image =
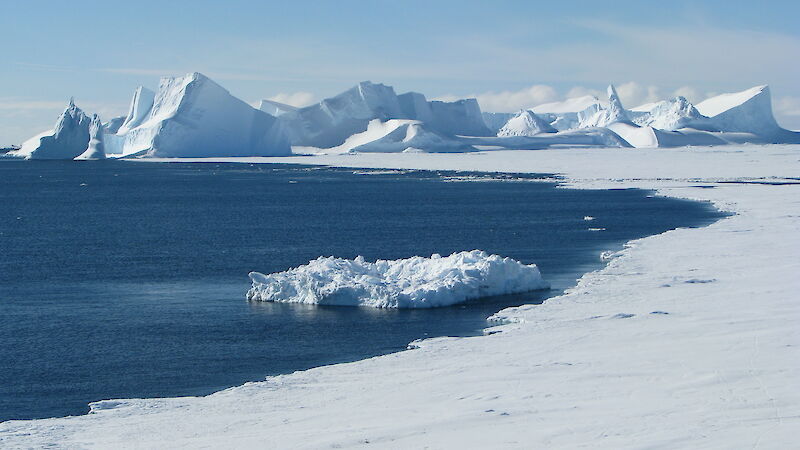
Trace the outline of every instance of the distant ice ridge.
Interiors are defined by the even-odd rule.
[[[447,306],[490,296],[520,293],[549,288],[549,284],[543,280],[536,264],[526,265],[515,260],[477,250],[454,253],[445,257],[435,254],[428,258],[416,256],[408,259],[367,261],[360,256],[353,260],[330,257],[321,257],[305,265],[282,272],[266,275],[251,271],[252,288],[247,293],[248,300],[329,305],[364,306],[383,308],[427,308]]]
[[[455,135],[486,136],[490,133],[483,120],[480,108],[475,99],[467,99],[454,102],[427,101],[423,94],[413,92],[397,95],[392,87],[383,84],[364,81],[354,87],[336,96],[322,100],[318,104],[291,110],[278,106],[282,110],[279,119],[286,129],[292,145],[322,148],[331,148],[340,146],[351,136],[365,131],[369,123],[376,119],[383,121],[395,119],[418,120],[425,123],[427,128],[440,134]],[[266,105],[270,110],[277,105]]]

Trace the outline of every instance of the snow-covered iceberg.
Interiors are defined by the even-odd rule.
[[[679,96],[671,99],[640,106],[628,112],[634,124],[665,130],[676,130],[689,127],[698,129],[713,128],[710,122],[709,118],[700,113],[685,97]]]
[[[623,106],[614,86],[610,84],[607,89],[608,97],[608,106],[604,108],[597,107],[594,109],[590,108],[581,113],[582,116],[580,121],[579,128],[601,127],[605,127],[613,123],[622,122],[631,122],[628,114]],[[592,111],[591,115],[587,114],[588,111]]]
[[[289,144],[281,125],[276,118],[231,95],[228,91],[201,73],[194,73],[181,77],[162,77],[157,94],[142,87],[137,89],[132,100],[128,116],[116,134],[105,135],[106,153],[119,156],[186,157],[224,156],[282,156],[292,153]]]
[[[360,256],[353,260],[330,257],[321,257],[305,265],[283,272],[266,275],[256,272],[250,273],[252,287],[247,294],[248,300],[329,305],[364,306],[383,308],[422,308],[441,307],[490,296],[528,292],[548,288],[535,264],[527,265],[515,260],[477,250],[454,253],[446,257],[435,254],[428,258],[416,256],[408,259],[367,261]]]
[[[698,111],[709,118],[711,125],[720,131],[727,132],[743,132],[752,133],[762,138],[765,142],[780,143],[795,143],[800,142],[800,133],[790,131],[780,127],[773,115],[770,90],[767,85],[754,87],[740,92],[719,95],[708,99],[696,105]]]
[[[530,110],[525,110],[520,112],[512,118],[498,131],[497,136],[534,136],[543,133],[555,133],[558,131],[547,122]]]
[[[458,152],[477,151],[474,147],[456,137],[442,134],[432,130],[424,123],[418,120],[392,119],[384,122],[379,119],[375,119],[369,122],[367,129],[363,132],[352,135],[341,145],[332,149],[332,151],[349,152],[398,152],[411,151],[434,152]]]
[[[53,130],[43,132],[24,142],[19,150],[9,152],[8,155],[14,157],[22,157],[28,159],[72,159],[82,154],[88,147],[90,136],[90,126],[91,120],[71,99],[67,107],[58,118]]]

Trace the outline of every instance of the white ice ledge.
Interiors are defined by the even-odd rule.
[[[536,264],[527,265],[513,259],[491,254],[478,250],[453,253],[445,258],[435,253],[429,258],[415,256],[408,259],[367,261],[360,256],[353,260],[330,257],[321,257],[302,266],[283,272],[266,275],[256,272],[249,273],[253,284],[247,295],[248,300],[333,305],[364,306],[383,308],[426,308],[447,306],[491,296],[520,293],[549,288],[549,284],[543,280]]]

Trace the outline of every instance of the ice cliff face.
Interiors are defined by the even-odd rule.
[[[791,132],[780,127],[774,118],[772,111],[770,88],[765,85],[751,88],[747,90],[735,93],[723,94],[706,100],[696,105],[697,111],[710,118],[711,125],[721,131],[742,132],[748,132],[774,139],[776,143],[786,141],[798,142],[800,134]]]
[[[90,133],[89,134],[90,137],[87,149],[80,155],[75,158],[75,160],[100,160],[106,158],[104,146],[104,127],[98,116],[94,114],[91,121],[89,129]]]
[[[260,101],[258,109],[271,115],[277,117],[284,114],[288,112],[297,111],[295,110],[299,109],[293,106],[265,99]]]
[[[72,159],[81,154],[86,150],[89,142],[90,126],[91,121],[82,110],[75,105],[71,99],[68,106],[59,117],[53,130],[41,133],[25,142],[18,151],[8,152],[12,156],[17,156],[29,159]]]
[[[554,133],[558,131],[531,110],[524,110],[511,119],[498,131],[497,136],[534,136],[541,133]]]
[[[124,134],[140,125],[150,113],[153,107],[155,98],[155,92],[140,86],[135,91],[129,107],[129,111],[123,123],[115,134]]]
[[[120,155],[133,155],[161,157],[246,156],[278,156],[291,154],[288,141],[280,123],[271,115],[255,109],[200,73],[193,73],[182,77],[162,78],[157,94],[140,87],[135,93],[128,117],[117,133],[105,136],[106,152]]]
[[[479,105],[476,99],[470,98],[452,102],[434,101],[429,102],[431,110],[433,116],[430,121],[431,127],[439,132],[454,135],[477,136],[488,136],[490,132],[484,123]]]
[[[379,260],[371,264],[359,256],[354,260],[321,257],[305,265],[283,272],[266,275],[256,272],[251,272],[252,287],[247,294],[248,300],[332,305],[363,306],[383,308],[426,308],[446,306],[494,295],[519,293],[548,288],[536,265],[525,265],[515,260],[477,250],[452,254],[446,257],[435,254],[428,258],[418,256],[406,259],[392,260]]]

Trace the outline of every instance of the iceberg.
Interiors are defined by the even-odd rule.
[[[629,117],[621,102],[614,86],[610,84],[607,89],[609,103],[607,108],[603,108],[598,105],[592,105],[582,112],[582,116],[579,125],[580,128],[596,127],[605,127],[613,123],[620,122],[631,122]]]
[[[74,100],[70,99],[68,106],[60,115],[53,130],[43,132],[24,142],[19,150],[8,152],[9,156],[31,159],[72,159],[82,154],[87,148],[90,137],[90,125],[91,119],[79,108],[75,105]]]
[[[482,112],[483,119],[486,126],[489,130],[491,134],[496,135],[503,126],[512,118],[517,114],[510,113]]]
[[[703,129],[712,127],[709,118],[700,113],[685,97],[679,96],[672,99],[641,106],[628,112],[632,117],[633,123],[644,126],[650,126],[654,128],[665,130],[676,130],[689,127]]]
[[[151,111],[153,107],[156,93],[140,85],[135,91],[129,107],[129,111],[123,123],[114,134],[124,134],[137,127],[142,123]]]
[[[374,119],[410,118],[403,115],[397,96],[392,87],[365,81],[352,88],[334,97],[325,99],[317,104],[287,112],[279,117],[286,129],[292,145],[328,148],[340,145],[351,135],[365,131],[369,122]]]
[[[103,140],[104,127],[98,116],[95,114],[92,118],[90,125],[90,139],[88,145],[88,147],[85,152],[75,158],[75,160],[97,160],[106,159],[106,157]]]
[[[498,131],[497,136],[534,136],[541,133],[556,133],[557,130],[537,115],[532,110],[525,110],[520,112],[512,118]]]
[[[336,147],[330,150],[345,152],[402,152],[407,151],[436,152],[461,152],[476,151],[477,149],[456,137],[445,135],[430,129],[425,123],[416,120],[398,119],[391,119],[385,122],[377,118],[369,122],[367,129],[363,132],[352,135],[340,146]]]
[[[278,102],[264,99],[260,101],[258,109],[264,112],[273,116],[277,117],[288,112],[297,111],[295,110],[299,109],[293,106]]]
[[[351,136],[365,131],[372,120],[378,119],[384,121],[395,119],[420,120],[431,130],[444,135],[486,136],[491,133],[484,122],[480,108],[476,99],[466,99],[453,102],[427,101],[424,95],[414,92],[397,95],[391,86],[364,81],[352,88],[336,96],[322,100],[317,104],[281,113],[278,119],[284,124],[292,145],[327,149],[340,146]]]
[[[727,132],[741,132],[752,133],[771,143],[800,143],[800,133],[781,128],[773,116],[771,100],[771,94],[768,86],[762,85],[739,92],[719,95],[708,99],[696,105],[698,111],[709,118],[711,125],[720,131]]]
[[[327,305],[364,306],[380,308],[427,308],[447,306],[490,296],[520,293],[549,288],[549,284],[543,280],[536,264],[527,265],[515,260],[477,250],[454,253],[445,257],[435,254],[428,258],[417,256],[405,259],[368,261],[359,256],[353,260],[330,257],[321,257],[305,265],[283,272],[266,275],[256,272],[249,273],[253,286],[247,293],[247,300]]]
[[[487,136],[491,134],[489,130],[486,126],[477,100],[472,98],[452,102],[434,101],[428,102],[433,116],[429,124],[439,132],[453,135],[476,136]]]
[[[291,149],[282,127],[275,117],[256,109],[232,95],[222,87],[204,75],[196,72],[182,77],[162,78],[157,94],[140,87],[135,91],[127,118],[116,134],[105,136],[106,153],[121,156],[178,157],[234,156],[282,156],[291,154]]]

